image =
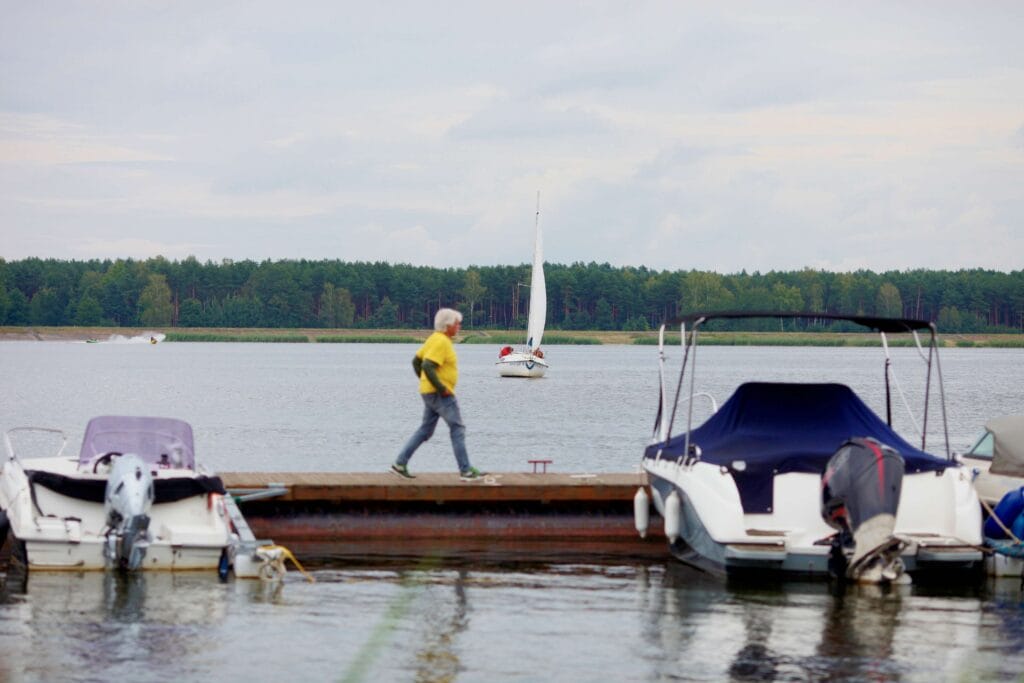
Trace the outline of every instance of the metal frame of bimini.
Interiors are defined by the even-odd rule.
[[[894,385],[914,427],[921,437],[921,449],[926,451],[928,417],[931,389],[932,368],[934,364],[940,397],[946,454],[947,460],[953,460],[950,444],[941,366],[939,361],[936,326],[932,322],[905,318],[893,318],[805,312],[743,312],[725,311],[684,315],[663,323],[659,331],[659,373],[660,395],[653,436],[654,442],[664,446],[671,437],[688,362],[690,366],[690,390],[684,450],[686,460],[699,460],[699,453],[691,455],[689,439],[692,430],[693,404],[696,397],[703,396],[711,400],[713,410],[718,410],[712,396],[703,393],[695,394],[695,370],[698,333],[703,325],[711,320],[764,318],[849,321],[880,333],[885,358],[886,422],[892,428],[892,386]],[[912,333],[918,354],[926,364],[925,390],[922,423],[920,427],[893,371],[886,333]],[[681,343],[684,354],[669,420],[664,421],[668,402],[665,373],[665,333],[667,326],[680,327]],[[927,354],[922,346],[919,330],[928,330],[930,334]],[[659,448],[657,459],[662,456]],[[687,338],[687,324],[690,328]]]

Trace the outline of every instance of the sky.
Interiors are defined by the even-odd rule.
[[[443,267],[529,263],[538,193],[545,260],[729,273],[813,268],[832,271],[982,268],[1009,271],[1024,269],[1024,1],[841,2],[566,2],[216,1],[0,1],[0,259],[36,257],[79,260],[125,258],[381,261]]]

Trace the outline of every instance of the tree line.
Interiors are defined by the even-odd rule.
[[[177,262],[160,257],[143,260],[126,259],[77,261],[31,258],[0,262],[0,324],[52,326],[339,328],[429,328],[439,307],[456,307],[465,314],[464,329],[525,329],[529,296],[530,265],[449,268],[332,260],[199,261],[193,256]],[[942,333],[1024,333],[1024,271],[1002,272],[982,269],[830,272],[812,269],[726,274],[694,270],[659,270],[592,263],[546,264],[548,329],[647,330],[674,316],[707,310],[802,311],[913,318],[936,321]],[[748,330],[776,324],[770,321],[749,321]]]

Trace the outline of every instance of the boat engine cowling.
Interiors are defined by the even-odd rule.
[[[862,582],[889,582],[899,580],[905,569],[899,555],[907,543],[894,535],[896,513],[898,509],[905,466],[902,456],[894,449],[872,438],[851,438],[840,447],[830,459],[822,476],[821,512],[825,521],[839,532],[834,539],[830,567],[834,574]]]
[[[133,570],[140,568],[149,544],[149,514],[154,498],[154,489],[152,477],[147,465],[138,455],[128,453],[114,458],[108,477],[105,493],[105,507],[109,531],[106,552],[107,559],[118,569]]]

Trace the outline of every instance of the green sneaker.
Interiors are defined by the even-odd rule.
[[[460,479],[464,481],[469,481],[478,479],[486,474],[481,472],[472,466],[467,469],[461,472],[460,473]]]
[[[390,470],[394,473],[405,478],[415,478],[415,475],[410,473],[407,466],[395,463],[391,465]]]

